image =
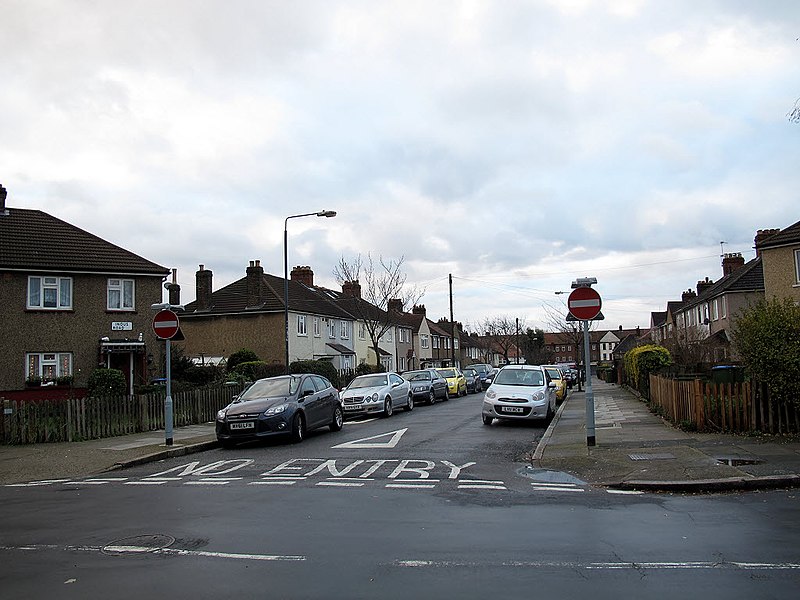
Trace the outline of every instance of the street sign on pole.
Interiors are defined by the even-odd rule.
[[[166,309],[158,312],[153,319],[153,329],[156,335],[159,339],[166,340],[172,339],[177,333],[179,329],[179,319],[177,314],[170,310]]]
[[[571,292],[567,303],[569,311],[576,318],[582,320],[590,320],[595,319],[600,312],[602,304],[601,298],[598,292],[590,287],[578,287]]]

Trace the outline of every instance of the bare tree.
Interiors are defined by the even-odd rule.
[[[546,302],[543,306],[546,317],[546,324],[549,329],[558,334],[569,344],[575,345],[577,353],[577,362],[579,370],[585,366],[583,329],[581,323],[584,322],[588,324],[588,328],[590,332],[597,329],[597,321],[566,320],[570,314],[568,307],[564,304],[557,306]],[[591,363],[591,355],[588,362]],[[580,390],[580,379],[578,389]]]
[[[341,258],[334,269],[333,274],[337,282],[342,286],[345,305],[357,320],[364,324],[376,356],[376,366],[380,367],[380,357],[379,342],[386,332],[401,323],[402,309],[417,304],[423,295],[415,286],[406,287],[407,276],[402,270],[404,258],[386,261],[380,256],[377,265],[369,253],[365,262],[360,255],[351,261]]]
[[[506,316],[496,316],[494,317],[488,317],[479,323],[480,330],[491,344],[495,348],[503,354],[506,363],[509,363],[509,353],[512,349],[517,349],[517,353],[521,351],[517,342],[517,337],[524,335],[525,327],[524,320],[519,320]]]
[[[800,123],[800,98],[797,99],[793,108],[788,114],[789,122]]]

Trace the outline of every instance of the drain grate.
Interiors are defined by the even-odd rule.
[[[630,459],[635,461],[650,460],[656,460],[675,459],[674,455],[670,453],[637,453],[628,455]]]

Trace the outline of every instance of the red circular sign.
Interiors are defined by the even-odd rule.
[[[588,287],[580,287],[573,290],[568,299],[568,307],[571,314],[576,318],[580,320],[589,320],[593,319],[600,313],[602,302],[599,293],[592,288]]]
[[[179,320],[177,314],[170,310],[162,310],[156,314],[153,320],[153,329],[157,337],[161,339],[170,339],[177,334],[179,327]]]

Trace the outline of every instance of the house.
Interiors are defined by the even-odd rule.
[[[42,211],[6,207],[7,191],[0,185],[0,307],[0,352],[5,358],[6,368],[0,370],[0,390],[5,398],[42,397],[41,391],[52,397],[50,386],[64,382],[82,391],[87,385],[90,374],[99,366],[120,369],[125,375],[129,393],[133,393],[134,386],[148,383],[151,377],[160,372],[156,358],[162,354],[163,343],[157,340],[152,328],[153,312],[151,304],[162,302],[162,284],[170,273],[168,269]]]
[[[186,310],[181,316],[181,327],[185,337],[184,350],[187,356],[228,356],[243,347],[254,351],[263,361],[274,364],[285,364],[285,326],[284,279],[266,273],[258,260],[250,261],[244,277],[216,291],[212,289],[213,273],[201,264],[196,274],[196,300],[185,306]],[[289,361],[308,360],[328,360],[339,370],[355,369],[356,353],[353,347],[354,317],[337,303],[339,295],[314,285],[313,272],[309,266],[298,266],[292,269],[288,282],[289,344]]]
[[[426,310],[424,305],[413,305],[411,313],[403,312],[400,317],[400,326],[411,331],[412,340],[411,344],[412,348],[411,353],[408,357],[408,364],[407,368],[410,370],[436,366],[433,361],[432,338],[432,334],[429,325],[429,321],[426,317]]]
[[[796,304],[800,304],[800,221],[781,231],[780,229],[759,230],[756,235],[755,242],[756,255],[761,258],[763,271],[765,297],[792,298]]]

